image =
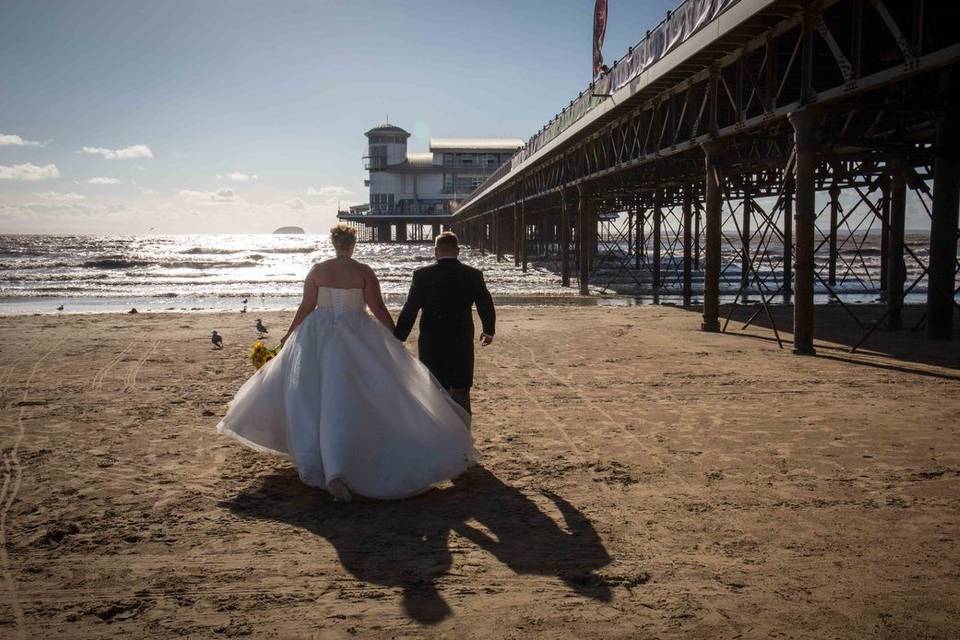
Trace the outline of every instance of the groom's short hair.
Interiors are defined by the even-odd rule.
[[[457,236],[453,232],[445,231],[436,236],[435,241],[435,247],[442,251],[446,251],[455,252],[459,250],[459,245]]]

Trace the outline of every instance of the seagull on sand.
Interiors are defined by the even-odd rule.
[[[261,319],[257,319],[255,327],[259,334],[263,335],[268,333],[267,329],[262,323]]]
[[[63,311],[64,310],[64,306],[62,305],[61,305],[57,307],[58,312],[59,311]]]
[[[240,311],[242,314],[247,312],[247,308],[245,305]]]
[[[215,330],[211,333],[211,342],[214,346],[215,349],[223,349],[223,340],[221,335]]]
[[[242,301],[242,304],[247,305],[248,302],[248,298],[245,297]]]

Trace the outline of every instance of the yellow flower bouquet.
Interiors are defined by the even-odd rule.
[[[281,344],[273,348],[268,348],[262,341],[258,340],[253,345],[250,357],[252,363],[256,369],[259,369],[278,354],[282,346]]]

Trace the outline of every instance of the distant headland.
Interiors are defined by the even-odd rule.
[[[303,228],[296,226],[284,226],[276,229],[273,233],[276,234],[304,234],[305,232]]]

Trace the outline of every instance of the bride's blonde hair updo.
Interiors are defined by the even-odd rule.
[[[330,230],[331,241],[335,249],[338,253],[351,251],[356,243],[356,231],[350,226],[343,224],[334,225]]]

